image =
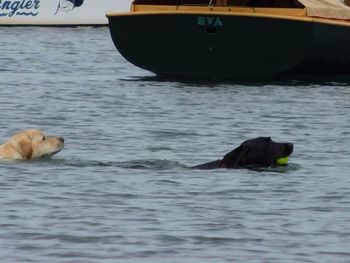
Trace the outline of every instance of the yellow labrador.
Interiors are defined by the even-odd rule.
[[[35,130],[28,130],[17,134],[13,136],[6,142],[0,146],[0,159],[13,160],[25,160],[36,159],[41,157],[46,156],[50,157],[55,154],[62,150],[64,146],[64,139],[59,137],[52,136],[48,136],[44,135],[41,131]]]

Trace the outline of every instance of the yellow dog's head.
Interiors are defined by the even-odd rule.
[[[38,130],[29,130],[16,134],[9,139],[6,143],[2,145],[2,149],[0,151],[0,156],[4,159],[18,159],[25,160],[41,158],[41,157],[46,156],[50,157],[55,154],[62,150],[64,146],[64,139],[60,137],[52,136],[47,136],[42,132]]]

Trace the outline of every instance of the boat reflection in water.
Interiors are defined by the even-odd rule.
[[[325,0],[321,2],[316,0],[188,0],[134,0],[130,12],[107,14],[112,38],[117,49],[127,60],[139,67],[161,75],[196,77],[222,79],[232,79],[294,74],[350,74],[350,8],[340,0]]]

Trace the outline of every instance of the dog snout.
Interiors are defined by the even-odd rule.
[[[287,150],[285,150],[288,155],[290,155],[293,151],[294,145],[291,143],[285,143],[285,149]]]
[[[63,145],[64,141],[64,138],[60,137],[58,139]]]

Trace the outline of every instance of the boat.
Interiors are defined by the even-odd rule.
[[[218,79],[262,78],[275,76],[306,75],[346,75],[350,73],[350,8],[347,0],[279,0],[134,0],[130,12],[113,12],[107,14],[111,36],[118,51],[132,64],[159,75],[181,77],[193,77]]]
[[[119,12],[125,12],[130,10],[131,0],[2,0],[0,3],[0,26],[20,26],[24,25],[55,26],[66,26],[89,25],[107,25],[108,21],[105,15],[108,12],[114,11]]]

